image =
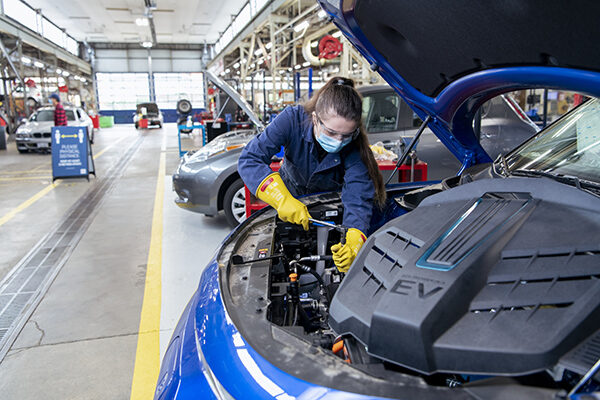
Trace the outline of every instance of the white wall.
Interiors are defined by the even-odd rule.
[[[96,72],[148,72],[148,53],[146,49],[124,50],[102,49],[95,49],[96,59]],[[197,72],[201,71],[201,63],[202,51],[198,50],[173,50],[151,49],[152,61],[152,68],[153,72]]]

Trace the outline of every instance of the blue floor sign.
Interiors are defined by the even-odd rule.
[[[91,148],[86,127],[64,126],[52,127],[52,146],[51,144],[53,180],[61,178],[76,178],[83,177],[89,179],[89,174],[95,174],[94,164],[91,152]]]

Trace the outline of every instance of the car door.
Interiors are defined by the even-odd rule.
[[[399,153],[398,142],[403,141],[406,145],[412,140],[422,122],[408,105],[392,88],[377,91],[363,92],[363,119],[370,143],[383,142],[386,148]],[[428,163],[428,179],[437,180],[453,175],[459,170],[461,165],[456,158],[439,140],[430,129],[425,129],[416,147],[417,159]]]

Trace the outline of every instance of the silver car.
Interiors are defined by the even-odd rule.
[[[54,107],[49,106],[47,107],[42,107],[35,111],[29,118],[26,123],[22,124],[16,131],[16,142],[17,148],[20,153],[24,153],[30,151],[43,151],[48,152],[51,148],[51,130],[54,125]],[[86,112],[80,108],[67,105],[64,105],[65,112],[67,117],[67,122],[69,126],[85,126],[90,140],[93,144],[94,134],[93,122]]]
[[[173,189],[177,196],[174,202],[182,208],[212,216],[223,210],[230,225],[235,226],[246,218],[244,184],[237,171],[237,162],[243,147],[256,135],[256,131],[233,131],[219,137],[200,150],[188,154],[183,157],[173,177]],[[397,151],[414,136],[421,121],[391,87],[384,85],[358,87],[363,99],[363,119],[371,145],[381,141],[387,149]],[[502,95],[491,100],[482,107],[480,142],[492,158],[525,141],[538,131],[537,127],[510,97]],[[439,140],[431,130],[425,129],[416,148],[418,159],[428,163],[428,180],[439,180],[457,173],[461,167],[461,163],[454,156]],[[390,172],[386,170],[383,174],[385,180]],[[252,118],[259,119],[255,114],[247,114]]]

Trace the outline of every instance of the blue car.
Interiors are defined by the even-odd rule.
[[[305,230],[278,220],[272,208],[261,210],[236,228],[217,251],[178,324],[165,355],[156,388],[155,399],[568,399],[596,399],[600,397],[600,104],[600,51],[595,44],[600,33],[600,3],[537,0],[482,2],[456,0],[451,2],[383,0],[318,0],[338,28],[463,164],[460,174],[437,182],[389,186],[387,207],[373,216],[369,237],[347,274],[338,273],[327,256],[329,247],[340,240],[340,233],[326,225]],[[588,96],[583,103],[512,151],[492,161],[474,136],[473,119],[482,103],[502,93],[529,88],[549,88],[574,91]],[[340,223],[343,210],[339,193],[324,193],[302,198],[313,217]]]

